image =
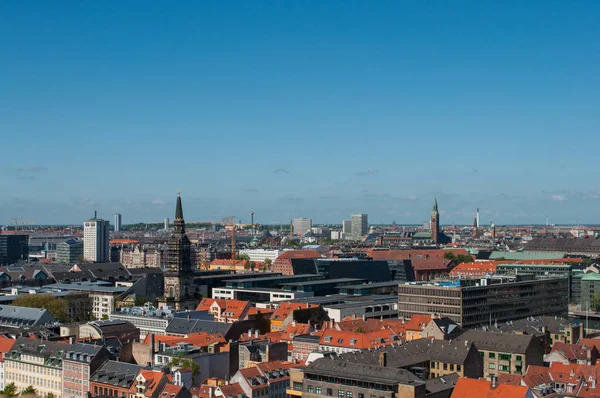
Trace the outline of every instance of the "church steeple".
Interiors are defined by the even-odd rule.
[[[439,214],[438,209],[438,207],[436,195],[434,195],[434,199],[433,204],[432,214]]]
[[[178,191],[177,201],[176,206],[175,220],[182,220],[184,219],[183,214],[181,199],[180,192]]]

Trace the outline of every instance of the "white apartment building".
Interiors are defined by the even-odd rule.
[[[94,262],[110,262],[109,253],[109,222],[101,219],[94,218],[84,222],[84,260]]]
[[[282,250],[278,250],[256,249],[244,249],[239,251],[240,256],[246,253],[251,261],[258,262],[263,262],[267,259],[269,259],[273,262],[281,255],[285,252]]]
[[[312,219],[304,218],[298,218],[292,220],[293,232],[294,235],[302,235],[307,232],[311,230],[312,226]]]

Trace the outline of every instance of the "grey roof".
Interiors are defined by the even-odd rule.
[[[186,334],[204,331],[210,333],[220,333],[225,335],[230,326],[230,324],[219,322],[201,320],[197,320],[184,318],[173,318],[166,329],[166,333],[179,334]]]
[[[375,350],[364,350],[347,353],[339,356],[339,360],[344,361],[358,362],[364,364],[378,364],[380,352],[385,352],[387,357],[387,366],[395,368],[403,368],[432,360],[447,363],[464,365],[473,345],[470,341],[466,344],[457,340],[451,341],[435,340],[426,338],[416,340],[408,341],[402,344],[396,344],[379,348]]]
[[[39,325],[56,322],[56,319],[45,309],[32,308],[8,305],[0,305],[0,325],[5,326],[12,326],[17,327]]]
[[[362,363],[338,361],[327,358],[322,358],[313,362],[304,369],[305,374],[316,374],[378,383],[385,384],[422,384],[423,382],[417,377],[405,369],[400,369]]]
[[[456,339],[454,340],[458,342],[463,341],[473,342],[478,349],[487,351],[504,352],[518,354],[525,354],[528,348],[532,343],[537,338],[531,335],[518,334],[514,333],[501,333],[488,331],[472,330],[468,330]]]
[[[112,293],[121,293],[127,291],[129,287],[120,287],[104,286],[100,284],[94,283],[82,282],[77,283],[59,283],[47,285],[44,287],[51,289],[70,290],[91,292]]]
[[[457,381],[460,377],[458,373],[453,373],[445,376],[432,379],[426,381],[426,389],[428,394],[441,394],[436,396],[436,398],[449,398],[451,395]],[[447,394],[442,394],[443,391]]]
[[[108,360],[90,377],[90,381],[121,387],[130,387],[139,372],[143,367],[138,365]]]
[[[397,281],[385,281],[381,282],[365,283],[362,284],[346,285],[339,288],[350,289],[355,289],[374,288],[381,287],[394,286],[399,284],[399,282]]]
[[[62,367],[62,361],[67,350],[71,348],[70,344],[52,341],[27,338],[25,337],[21,337],[17,339],[10,352],[6,354],[5,358],[19,360],[22,354],[27,354],[36,356],[44,359],[44,365],[55,367]]]
[[[558,334],[563,333],[564,328],[580,324],[580,321],[561,317],[547,316],[541,316],[537,317],[530,317],[522,319],[505,322],[496,323],[479,328],[488,331],[507,333],[515,333],[533,335],[544,335],[543,328],[545,328],[549,333]]]
[[[445,334],[450,334],[461,331],[460,327],[451,319],[447,317],[442,317],[444,318],[436,318],[432,320],[441,331],[442,326],[445,330],[444,329]]]
[[[70,349],[68,349],[65,355],[64,359],[70,361],[80,362],[87,363],[91,362],[96,355],[103,349],[103,345],[96,345],[80,343],[77,343],[72,345]]]
[[[318,285],[323,285],[339,283],[348,282],[355,282],[366,281],[365,279],[357,278],[339,278],[335,279],[329,279],[321,280],[307,281],[295,282],[283,283],[279,286],[297,286]]]

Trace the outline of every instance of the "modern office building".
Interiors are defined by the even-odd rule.
[[[350,220],[343,220],[342,227],[342,232],[344,239],[349,239],[351,238],[352,228],[352,221]]]
[[[334,259],[325,259],[303,260],[306,261],[313,261],[316,265],[317,272],[329,279],[351,278],[365,279],[370,282],[375,282],[390,281],[392,278],[388,262],[383,260],[370,260],[354,258],[338,258]]]
[[[571,298],[573,290],[579,290],[577,289],[573,289],[572,274],[573,267],[571,264],[499,264],[496,267],[496,274],[501,275],[534,274],[536,278],[549,277],[559,277],[568,278],[569,282],[569,298]],[[580,279],[575,282],[580,282]]]
[[[117,232],[122,230],[122,218],[121,214],[117,213],[114,216],[114,231]]]
[[[410,318],[414,314],[429,315],[433,313],[450,318],[464,328],[525,318],[530,316],[553,315],[565,316],[568,312],[568,278],[544,278],[536,279],[532,274],[509,276],[497,276],[478,279],[467,279],[424,283],[414,282],[399,285],[399,317]]]
[[[256,249],[245,249],[239,250],[239,255],[247,255],[250,261],[259,262],[263,262],[267,259],[271,260],[273,263],[278,257],[284,253],[284,251],[275,249],[271,250],[267,249],[262,249],[258,248]]]
[[[362,240],[363,236],[367,235],[368,231],[368,218],[367,214],[352,214],[351,223],[351,236],[353,240]]]
[[[591,308],[591,304],[592,298],[596,295],[600,295],[600,275],[595,273],[589,273],[582,276],[580,280],[581,282],[581,310],[585,311]]]
[[[164,229],[166,232],[169,228],[169,218],[165,218],[164,221]]]
[[[19,261],[28,259],[29,252],[28,235],[0,235],[0,265],[9,265]]]
[[[72,264],[83,261],[84,255],[84,242],[76,239],[70,239],[66,241],[57,244],[56,255],[56,260],[63,263]]]
[[[96,216],[92,219],[85,221],[84,226],[84,260],[94,262],[109,262],[109,222],[102,219],[98,219]]]
[[[311,230],[312,226],[312,219],[304,218],[296,218],[298,219],[293,219],[292,223],[293,229],[293,233],[296,235],[302,235],[307,232]]]

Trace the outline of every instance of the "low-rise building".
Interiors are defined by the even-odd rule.
[[[65,354],[63,360],[63,373],[62,398],[78,398],[85,397],[90,391],[89,379],[92,374],[106,361],[110,359],[109,351],[103,346],[99,345],[77,343],[72,345]]]
[[[5,384],[14,383],[18,391],[22,391],[31,385],[36,390],[39,395],[44,396],[51,394],[59,398],[63,398],[63,360],[66,354],[72,347],[70,344],[43,340],[24,338],[17,339],[10,352],[5,355]]]
[[[218,322],[231,323],[237,322],[245,319],[251,306],[250,302],[238,300],[222,300],[207,298],[203,298],[196,309],[196,311],[206,311],[214,316],[214,320]]]
[[[542,365],[545,348],[541,339],[535,336],[518,334],[502,333],[474,330],[468,330],[459,337],[455,341],[475,344],[483,360],[483,372],[486,377],[496,376],[501,373],[506,373],[523,375],[529,365]]]
[[[268,259],[269,260],[274,261],[284,253],[284,250],[270,249],[263,249],[259,248],[257,249],[243,249],[239,251],[239,255],[247,255],[250,261],[259,262],[264,262]]]
[[[8,305],[0,305],[0,326],[5,328],[18,329],[25,327],[38,326],[46,324],[55,323],[56,319],[52,316],[48,310],[41,308],[32,308]]]
[[[56,245],[56,261],[61,263],[72,264],[83,261],[83,241],[75,239],[69,239]]]
[[[544,362],[550,364],[550,365],[555,362],[566,364],[575,363],[573,364],[591,365],[595,365],[599,354],[598,349],[593,345],[589,346],[585,344],[567,344],[560,342],[556,342],[553,346],[551,352],[544,356]]]
[[[400,397],[405,398],[421,398],[426,396],[426,383],[407,370],[349,362],[333,361],[326,358],[321,358],[304,367],[291,370],[291,385],[287,392],[290,397],[316,398],[324,396],[351,398],[373,397],[388,398]]]
[[[595,397],[600,396],[600,367],[588,365],[576,364],[563,364],[555,361],[550,367],[538,366],[529,366],[526,373],[522,378],[522,383],[531,389],[537,397],[547,396],[556,397],[566,396],[571,397]]]
[[[482,376],[483,360],[475,344],[463,341],[446,341],[431,339],[419,339],[381,347],[376,350],[361,350],[340,355],[338,361],[354,362],[367,365],[377,365],[408,370],[423,380],[445,376],[455,373],[462,377],[478,378]]]
[[[290,378],[289,374],[290,368],[297,367],[300,365],[279,361],[260,363],[253,367],[241,369],[231,378],[231,383],[239,383],[245,394],[249,397],[282,398],[289,387],[289,382]]]
[[[143,367],[138,365],[108,360],[90,376],[90,391],[92,397],[129,397],[130,390],[136,381],[136,379]]]
[[[492,381],[481,379],[478,380],[460,377],[457,381],[451,396],[451,398],[471,398],[475,392],[477,397],[483,398],[488,397],[524,398],[535,398],[535,396],[531,390],[525,386],[497,383],[496,380]]]

